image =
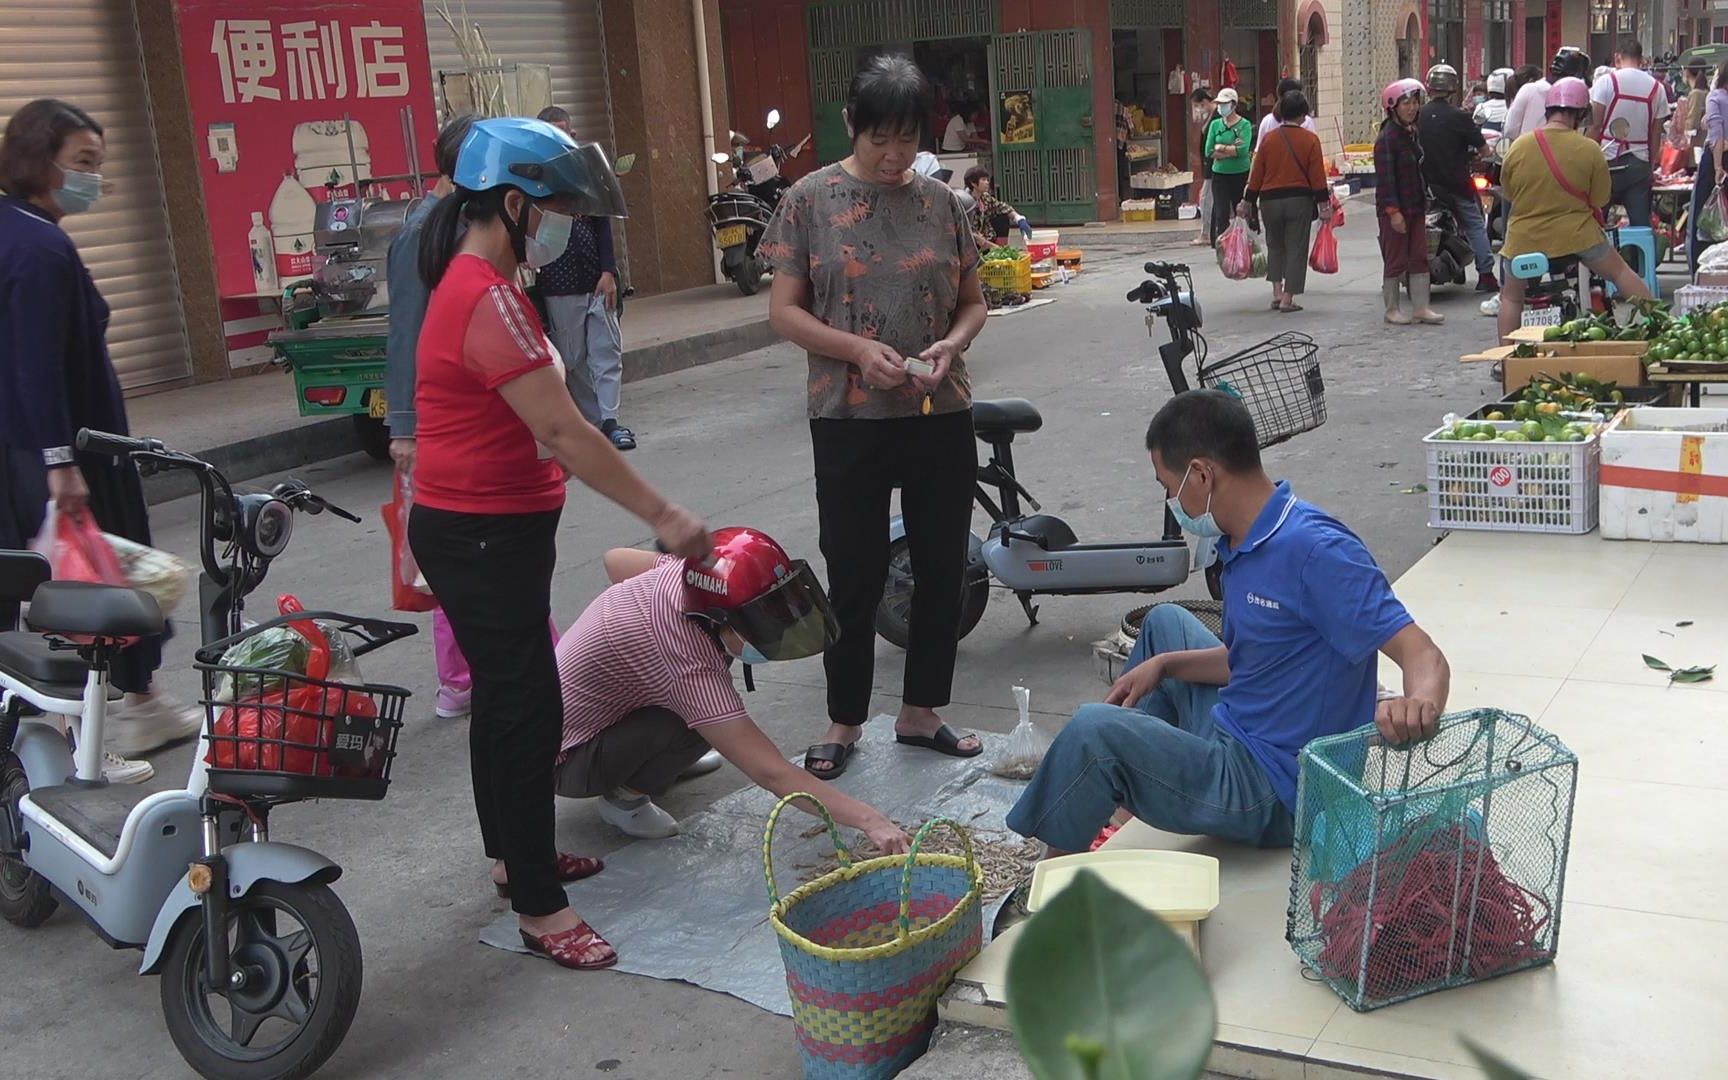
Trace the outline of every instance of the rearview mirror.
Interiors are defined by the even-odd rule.
[[[614,167],[614,171],[616,175],[621,176],[626,175],[632,170],[636,156],[634,153],[621,155],[616,161]]]
[[[766,125],[768,129],[772,129],[776,127],[780,121],[781,117],[780,111],[776,108],[769,111],[766,120]]]

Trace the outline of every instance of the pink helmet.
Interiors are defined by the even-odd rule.
[[[1566,77],[1555,81],[1546,92],[1545,101],[1545,109],[1565,109],[1581,111],[1589,109],[1591,105],[1588,87],[1583,80],[1575,77]]]
[[[1423,100],[1425,93],[1425,88],[1422,82],[1413,78],[1404,78],[1389,84],[1382,92],[1383,107],[1388,112],[1393,111],[1403,100],[1413,97],[1419,102]]]

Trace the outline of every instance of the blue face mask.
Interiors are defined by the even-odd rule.
[[[537,270],[552,264],[563,255],[568,247],[575,219],[567,215],[541,209],[540,221],[535,234],[526,237],[525,254],[527,263]]]
[[[762,665],[771,661],[752,644],[744,642],[737,657],[742,663],[750,665]]]
[[[1169,501],[1169,506],[1180,527],[1186,532],[1197,537],[1206,538],[1222,537],[1223,531],[1216,522],[1211,511],[1211,496],[1209,495],[1205,512],[1197,518],[1189,516],[1180,503],[1180,497],[1193,468],[1190,462],[1177,493]]]
[[[88,211],[102,194],[102,179],[100,174],[62,168],[63,177],[60,186],[51,193],[54,202],[64,214],[73,214]]]

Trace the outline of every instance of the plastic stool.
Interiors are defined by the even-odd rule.
[[[1658,299],[1661,295],[1657,279],[1657,259],[1654,232],[1648,227],[1621,226],[1615,232],[1614,246],[1626,259],[1629,248],[1636,250],[1637,260],[1627,258],[1628,263],[1644,280],[1652,295]],[[1610,283],[1608,287],[1612,292],[1617,292]]]

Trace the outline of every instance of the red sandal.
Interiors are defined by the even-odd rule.
[[[612,967],[619,960],[615,949],[584,921],[571,930],[537,936],[518,930],[524,945],[532,953],[546,957],[562,967],[577,970],[598,970]]]
[[[556,876],[559,883],[567,883],[581,880],[596,875],[605,868],[601,860],[592,858],[575,856],[560,852],[557,856]],[[497,895],[507,900],[510,896],[510,884],[494,882]]]

